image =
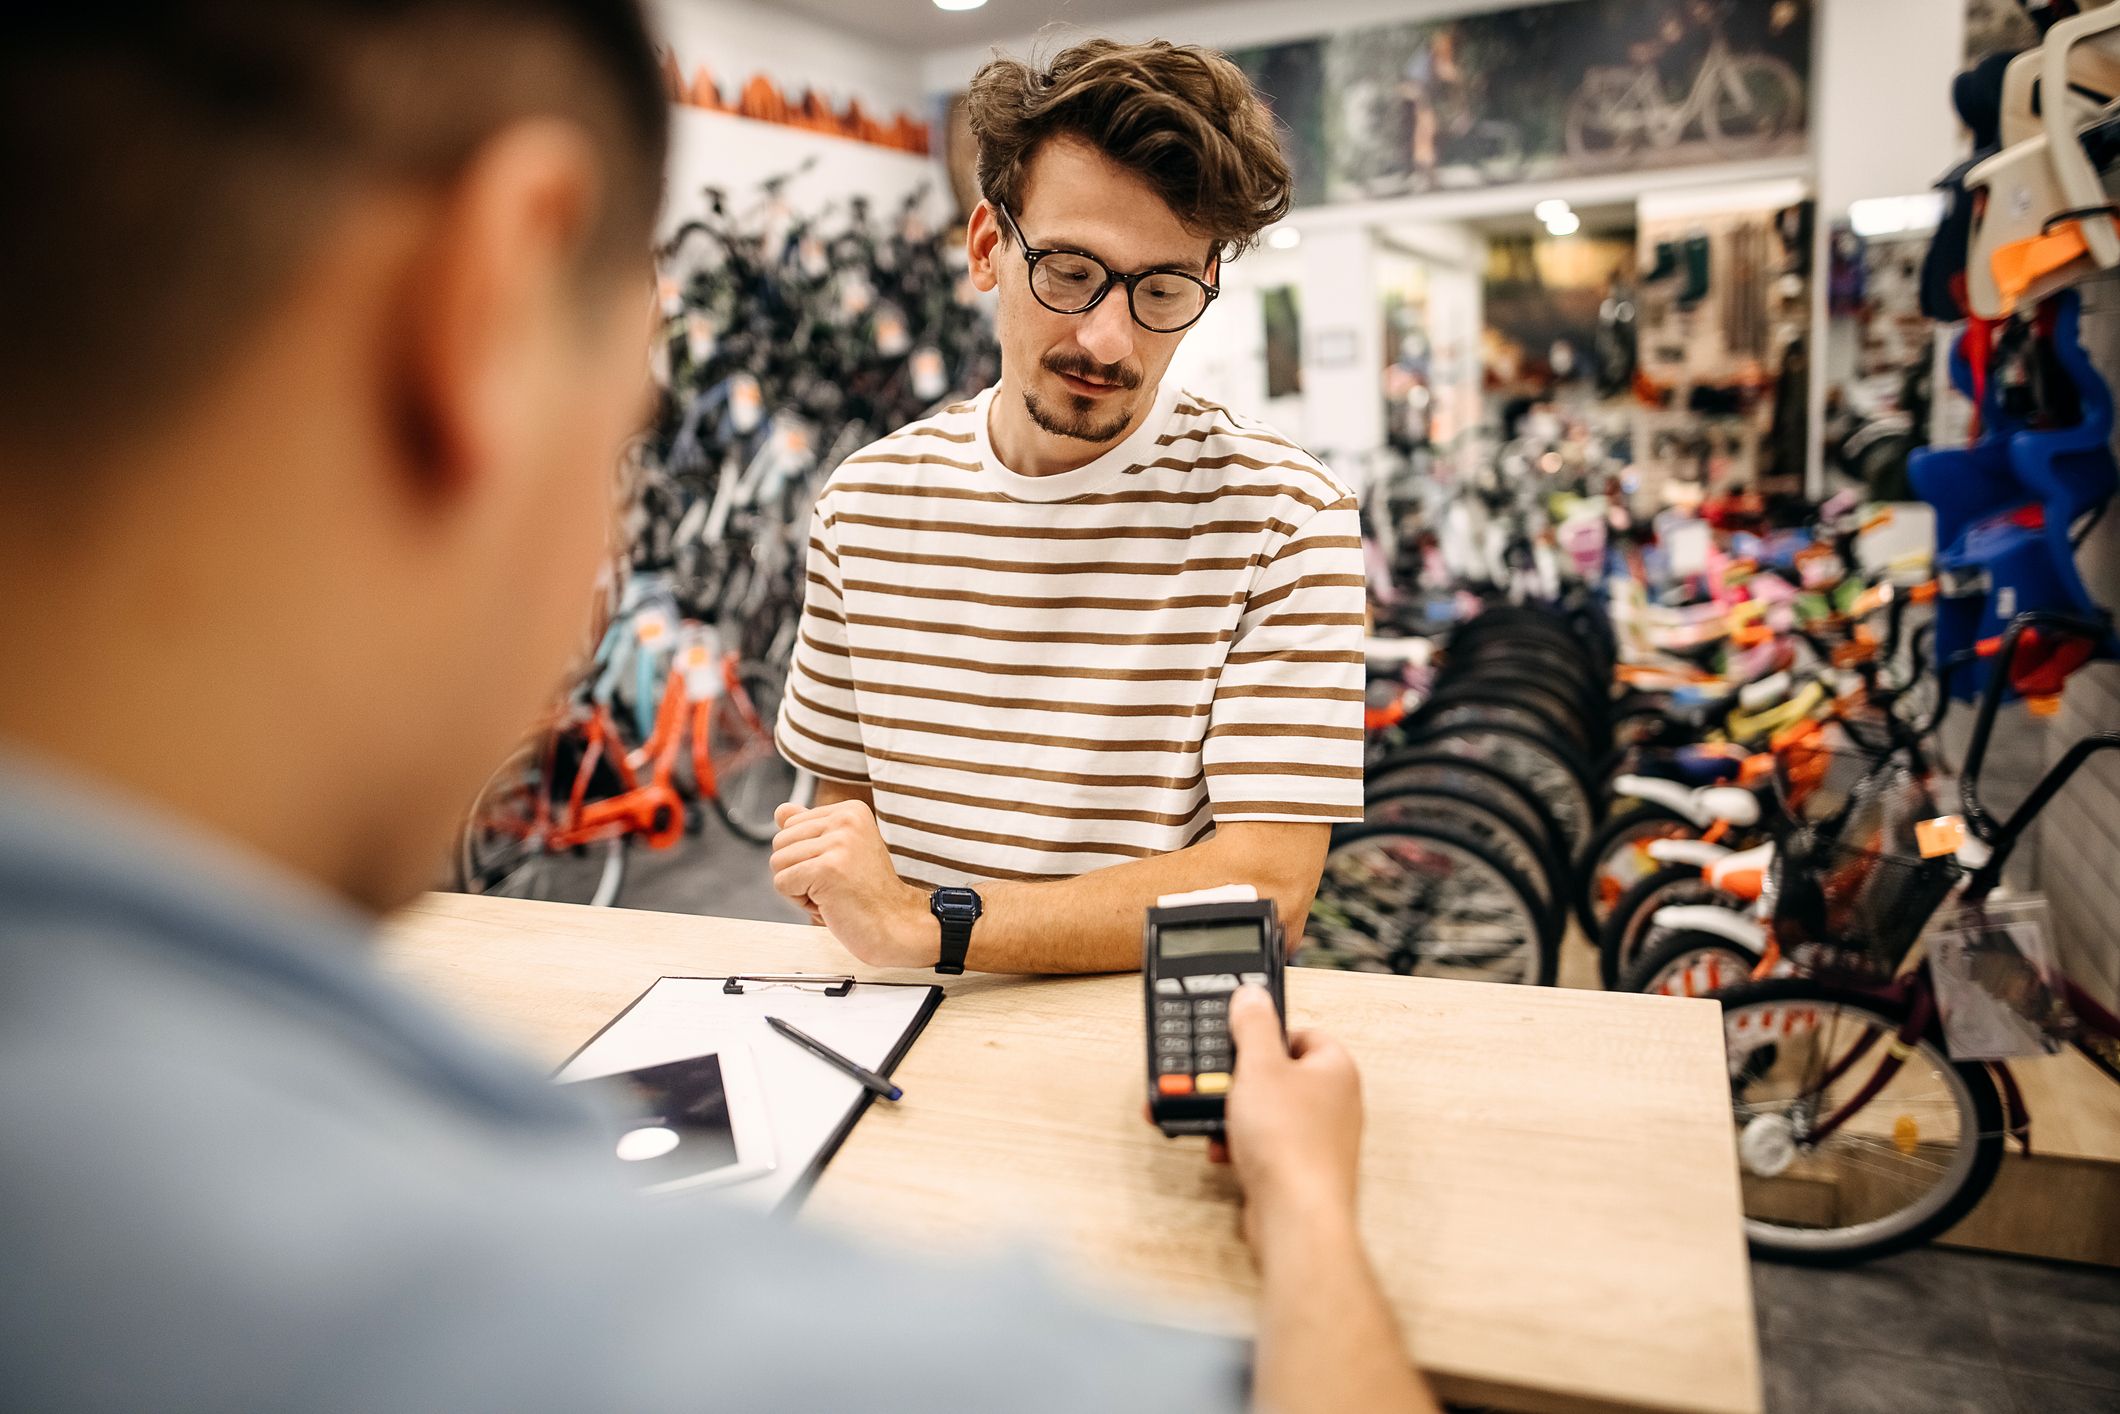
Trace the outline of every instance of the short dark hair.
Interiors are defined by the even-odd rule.
[[[653,46],[636,0],[167,0],[106,4],[35,0],[10,18],[0,53],[0,183],[10,214],[0,225],[0,437],[22,447],[80,445],[119,420],[135,426],[181,403],[284,291],[347,197],[366,181],[446,181],[502,125],[547,112],[579,122],[603,150],[606,188],[590,259],[646,250],[660,193],[668,114]]]
[[[1224,259],[1241,253],[1290,209],[1292,182],[1271,114],[1236,64],[1213,50],[1158,41],[1132,44],[1097,38],[1066,49],[1042,67],[999,57],[979,69],[967,91],[967,116],[979,146],[978,176],[984,198],[1019,210],[1028,167],[1046,140],[1063,135],[1079,137],[1143,178],[1185,224],[1207,234]]]

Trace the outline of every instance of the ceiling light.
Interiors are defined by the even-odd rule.
[[[974,10],[980,8],[985,4],[987,0],[933,0],[936,7],[942,11],[957,12]]]
[[[1269,247],[1276,250],[1292,250],[1301,243],[1301,233],[1299,229],[1289,225],[1276,225],[1267,234],[1266,241]]]
[[[1538,202],[1533,209],[1533,214],[1539,221],[1550,225],[1560,217],[1569,213],[1571,209],[1567,201],[1556,198],[1550,198]]]
[[[1546,220],[1546,227],[1550,234],[1556,237],[1563,237],[1572,235],[1579,231],[1582,223],[1580,217],[1571,211],[1567,211],[1554,218]]]

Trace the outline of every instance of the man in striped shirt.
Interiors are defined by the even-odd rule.
[[[999,384],[849,457],[820,495],[810,533],[807,602],[777,735],[782,753],[820,779],[814,807],[783,806],[772,862],[776,886],[869,963],[1040,973],[1138,967],[1143,911],[1160,895],[1237,881],[1278,902],[1290,939],[1299,939],[1334,822],[1361,818],[1363,579],[1355,498],[1333,474],[1283,437],[1163,378],[1179,343],[1213,298],[1220,266],[1289,209],[1289,178],[1267,113],[1235,66],[1201,49],[1090,41],[1041,69],[997,59],[976,76],[968,97],[984,197],[968,229],[970,274],[982,290],[998,290]]]

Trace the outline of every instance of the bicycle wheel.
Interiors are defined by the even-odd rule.
[[[1637,882],[1610,911],[1596,939],[1600,955],[1600,978],[1605,990],[1619,990],[1620,980],[1638,957],[1655,944],[1659,931],[1654,923],[1655,912],[1664,906],[1718,902],[1724,897],[1692,866],[1674,866],[1661,869]]]
[[[503,765],[483,786],[459,834],[456,885],[464,893],[613,906],[622,887],[626,868],[626,840],[621,836],[572,849],[552,851],[540,822],[539,803],[547,785],[538,748],[524,748]]]
[[[1553,859],[1564,860],[1561,829],[1542,800],[1519,779],[1487,761],[1435,749],[1388,757],[1372,768],[1364,784],[1368,799],[1380,799],[1394,791],[1412,787],[1438,788],[1473,797],[1508,816]]]
[[[736,687],[717,696],[708,714],[708,748],[714,768],[715,788],[710,803],[733,833],[756,844],[770,844],[778,830],[773,817],[778,807],[793,797],[796,769],[779,754],[773,738],[782,693],[781,680],[761,664],[746,662],[738,666]]]
[[[1504,983],[1551,985],[1556,953],[1542,924],[1534,889],[1515,869],[1479,842],[1443,824],[1359,826],[1336,829],[1306,928],[1306,944],[1293,960],[1303,965]]]
[[[1607,159],[1638,148],[1646,132],[1633,91],[1636,82],[1631,75],[1593,71],[1587,76],[1569,104],[1564,121],[1564,146],[1570,156],[1581,159]]]
[[[1365,823],[1419,825],[1437,822],[1462,831],[1495,852],[1533,887],[1541,907],[1543,925],[1557,947],[1567,916],[1562,899],[1561,877],[1554,859],[1505,815],[1478,797],[1444,789],[1411,787],[1370,798],[1365,814]]]
[[[1930,1030],[1895,1057],[1907,1009],[1890,998],[1801,977],[1748,983],[1720,995],[1748,1235],[1757,1254],[1814,1265],[1841,1265],[1916,1246],[1945,1231],[1971,1210],[1992,1182],[2002,1156],[2003,1116],[1993,1077],[1982,1065],[1952,1063]]]
[[[1638,954],[1622,975],[1619,990],[1644,994],[1698,997],[1713,995],[1748,982],[1760,958],[1743,946],[1717,934],[1681,928],[1660,936],[1652,947]]]
[[[1415,724],[1397,748],[1398,753],[1432,749],[1488,761],[1518,778],[1547,805],[1561,829],[1563,857],[1574,858],[1596,825],[1596,814],[1586,766],[1560,740],[1515,724],[1498,722],[1476,725],[1463,722],[1451,725]]]
[[[1646,851],[1649,844],[1658,839],[1698,837],[1702,830],[1678,812],[1655,802],[1642,801],[1623,811],[1611,814],[1591,838],[1575,865],[1574,911],[1587,936],[1598,937],[1611,910],[1635,884],[1663,866]]]
[[[1770,141],[1790,131],[1800,114],[1802,83],[1788,65],[1770,56],[1754,55],[1733,60],[1731,76],[1720,83],[1702,112],[1702,128],[1710,144],[1737,146]]]

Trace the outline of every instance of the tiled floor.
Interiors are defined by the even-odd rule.
[[[1754,1277],[1768,1414],[2120,1414],[2120,1271],[2059,1265],[1931,1248],[1833,1272],[1757,1263]],[[636,851],[620,903],[633,907],[801,922],[804,917],[773,893],[765,867],[766,851],[731,837],[717,823],[667,855]]]

